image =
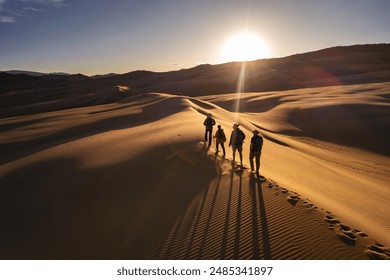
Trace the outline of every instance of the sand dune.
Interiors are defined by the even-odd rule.
[[[111,104],[101,104],[99,100],[84,96],[58,100],[58,110],[41,109],[50,105],[37,102],[18,116],[18,107],[8,108],[7,116],[0,119],[1,167],[1,207],[0,258],[8,259],[347,259],[390,258],[390,217],[387,210],[390,200],[388,142],[388,83],[295,90],[291,91],[241,94],[240,105],[236,94],[203,96],[198,98],[158,93],[133,95]],[[256,127],[265,138],[261,170],[264,180],[253,179],[246,169],[242,172],[234,170],[229,162],[214,154],[213,146],[209,151],[203,144],[203,120],[210,111],[228,135],[233,122],[239,122],[247,136],[244,151],[246,166],[251,132]],[[88,106],[80,106],[84,98],[88,99]],[[228,149],[227,158],[232,158]]]
[[[386,207],[390,201],[388,179],[389,181],[389,150],[386,144],[390,141],[390,136],[387,128],[389,123],[389,109],[387,92],[390,84],[377,84],[297,90],[291,91],[246,94],[240,102],[240,117],[246,128],[259,127],[268,141],[263,154],[263,169],[266,176],[274,179],[283,185],[312,199],[318,204],[329,210],[339,213],[340,217],[358,227],[364,226],[371,233],[385,242],[389,243],[389,217]],[[204,99],[227,108],[235,107],[235,95],[226,95],[225,97],[209,96]]]

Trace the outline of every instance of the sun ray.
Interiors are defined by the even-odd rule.
[[[240,73],[238,79],[236,93],[237,91],[237,94],[234,111],[234,121],[237,122],[238,122],[239,118],[240,108],[241,94],[244,92],[245,88],[245,75],[246,67],[245,62],[242,62],[241,65]]]

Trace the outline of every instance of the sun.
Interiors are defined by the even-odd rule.
[[[267,46],[260,36],[250,32],[242,32],[234,35],[228,39],[226,41],[223,45],[221,51],[221,56],[220,58],[221,62],[242,61],[249,61],[268,57],[268,50]]]

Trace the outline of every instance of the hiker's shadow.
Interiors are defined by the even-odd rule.
[[[257,178],[253,176],[250,176],[249,183],[249,187],[252,209],[252,217],[253,237],[253,241],[254,245],[253,248],[253,252],[254,258],[258,259],[261,258],[261,244],[263,249],[264,259],[268,260],[272,259],[270,242],[269,235],[269,231],[267,219],[265,203],[261,183],[266,180],[263,176]],[[261,225],[258,224],[258,215],[260,215],[260,219]],[[261,240],[260,241],[259,236],[262,236]]]

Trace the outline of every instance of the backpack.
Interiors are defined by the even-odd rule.
[[[235,137],[235,141],[234,141],[236,145],[241,145],[243,142],[245,138],[245,134],[239,129],[237,129]]]
[[[226,137],[224,132],[223,129],[219,129],[221,130],[217,130],[216,135],[216,139],[217,143],[222,143],[226,142]]]
[[[212,130],[213,126],[214,124],[215,126],[215,120],[213,118],[209,117],[207,117],[204,122],[204,127],[205,125],[207,130]]]

